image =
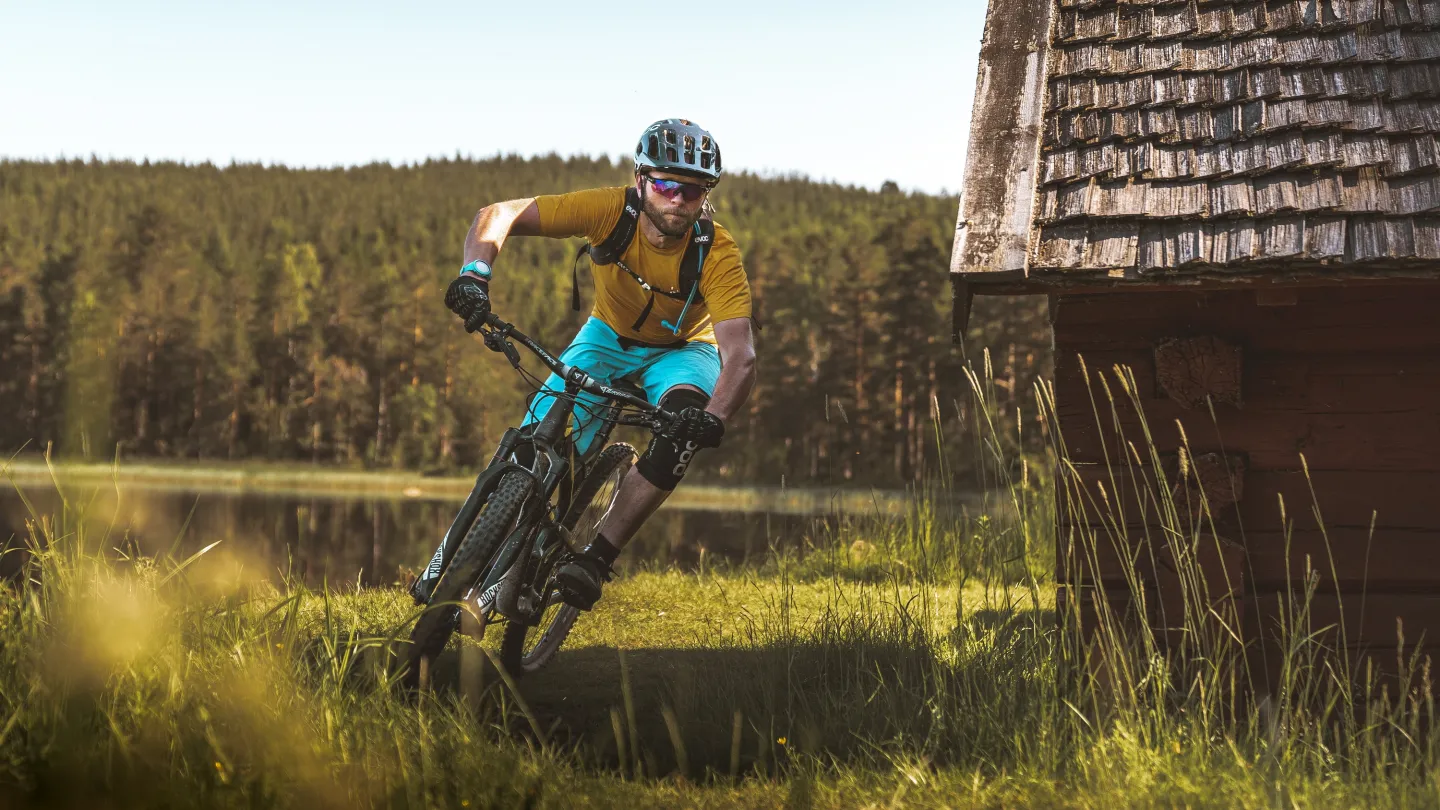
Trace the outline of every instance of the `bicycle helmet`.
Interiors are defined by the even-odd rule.
[[[718,145],[710,133],[689,120],[681,119],[664,119],[654,123],[642,134],[635,151],[635,168],[637,172],[649,169],[688,175],[714,182],[719,180],[722,172],[721,154]]]

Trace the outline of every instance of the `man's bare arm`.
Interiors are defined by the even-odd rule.
[[[478,260],[492,265],[500,252],[507,237],[511,235],[530,236],[539,235],[540,219],[538,207],[533,198],[528,198],[496,203],[481,209],[477,214],[465,238],[463,264]]]
[[[744,404],[752,391],[756,377],[756,359],[750,317],[729,319],[716,323],[714,327],[722,363],[722,369],[713,395],[706,409],[727,424],[731,418]]]

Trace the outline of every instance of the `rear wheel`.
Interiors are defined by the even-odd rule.
[[[404,684],[412,688],[419,685],[422,661],[430,661],[443,650],[458,622],[461,606],[457,604],[480,579],[504,539],[509,535],[532,488],[532,479],[522,472],[511,472],[504,475],[479,516],[457,549],[433,591],[426,611],[421,615],[411,633]]]
[[[519,678],[544,666],[561,647],[579,614],[577,609],[564,603],[552,582],[554,571],[567,550],[566,545],[557,538],[536,562],[534,572],[527,580],[543,600],[538,621],[533,624],[512,621],[507,624],[502,643],[501,661],[513,678]],[[625,442],[608,446],[597,456],[588,473],[577,489],[561,525],[570,532],[575,549],[583,548],[595,537],[601,520],[612,504],[622,481],[636,459],[636,450]]]

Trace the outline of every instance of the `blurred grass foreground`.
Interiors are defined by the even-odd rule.
[[[457,640],[435,668],[436,691],[414,696],[397,688],[394,663],[416,611],[401,588],[314,588],[273,578],[221,543],[187,558],[137,556],[88,508],[95,491],[57,481],[62,509],[29,515],[19,578],[0,587],[0,796],[6,806],[143,807],[1278,807],[1440,806],[1440,773],[1429,687],[1400,691],[1341,678],[1319,662],[1320,642],[1297,622],[1282,688],[1263,695],[1245,685],[1223,636],[1174,653],[1140,630],[1120,632],[1101,610],[1092,643],[1074,645],[1054,605],[1054,491],[1068,480],[1036,479],[1053,461],[1009,457],[1010,429],[989,422],[985,453],[1006,500],[993,501],[982,516],[938,514],[926,506],[946,488],[943,473],[902,520],[843,520],[804,554],[776,551],[759,568],[642,569],[614,583],[547,669],[517,684],[492,670],[464,676],[466,659],[483,661],[496,633],[479,646]],[[1211,623],[1194,618],[1197,637]],[[976,376],[977,399],[989,390]]]

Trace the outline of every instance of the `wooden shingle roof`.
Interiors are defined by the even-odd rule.
[[[1390,267],[1423,271],[1440,256],[1440,0],[1282,0],[1278,2],[1055,0],[1048,10],[1043,77],[1030,78],[1041,88],[1033,183],[1016,193],[1031,193],[1026,277],[1101,273],[1112,278],[1160,278],[1192,272],[1271,272],[1278,263],[1328,271]],[[967,275],[994,269],[964,256],[958,240],[955,270]],[[985,183],[984,170],[972,160],[965,183]],[[962,209],[961,230],[977,222]],[[992,0],[991,29],[998,9],[1008,0]],[[990,59],[997,52],[986,31]]]

